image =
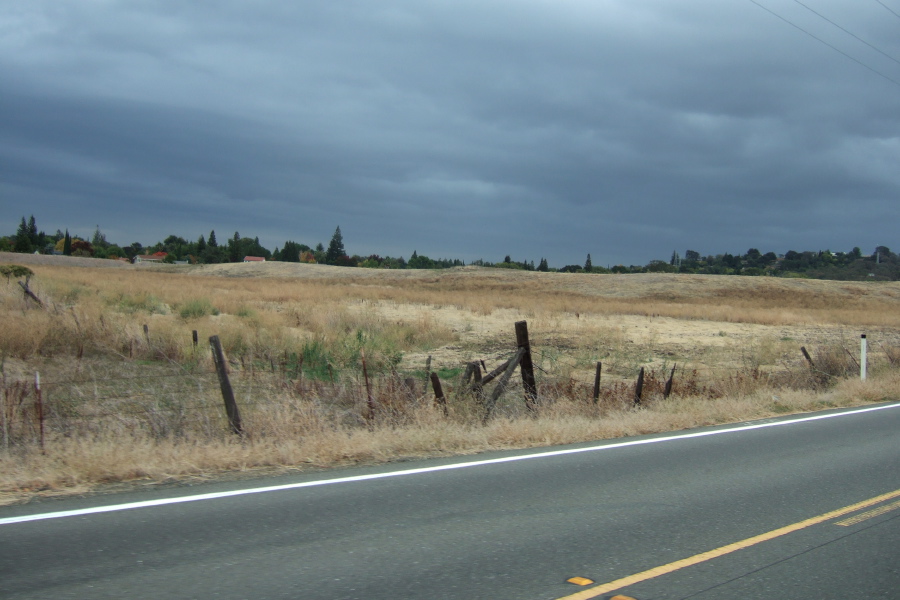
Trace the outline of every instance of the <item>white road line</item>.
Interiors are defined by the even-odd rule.
[[[0,519],[0,526],[28,522],[160,506],[304,488],[405,476],[504,463],[613,449],[735,433],[759,429],[791,425],[826,419],[846,417],[862,413],[899,408],[900,403],[896,403],[827,414],[722,429],[623,442],[586,447],[543,452],[538,453],[420,468],[281,485],[204,494],[88,508],[4,518]]]

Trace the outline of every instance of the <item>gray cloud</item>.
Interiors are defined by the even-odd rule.
[[[882,74],[872,72],[750,2],[647,0],[639,2],[254,2],[141,2],[67,3],[11,0],[0,8],[0,227],[11,234],[22,215],[35,214],[41,228],[89,231],[97,224],[115,241],[152,243],[171,234],[193,238],[214,228],[223,237],[237,230],[273,248],[289,238],[315,245],[340,225],[349,252],[409,255],[414,249],[433,257],[547,259],[553,264],[579,263],[591,252],[595,264],[641,263],[689,248],[705,253],[864,247],[891,243],[900,179],[900,64],[847,35],[796,3],[759,0],[763,5]],[[814,8],[892,57],[900,57],[896,18],[877,4],[822,0]]]

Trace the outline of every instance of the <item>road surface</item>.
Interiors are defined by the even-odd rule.
[[[780,419],[583,445],[416,462],[268,480],[44,502],[0,508],[0,599],[179,598],[218,599],[507,599],[610,598],[616,593],[640,599],[687,598],[900,598],[900,404],[882,404],[859,411],[833,411]],[[566,581],[581,576],[584,586]]]

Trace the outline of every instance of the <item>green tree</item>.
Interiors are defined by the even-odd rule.
[[[216,238],[215,231],[211,230],[207,241],[207,245],[214,248],[218,247],[218,244]]]
[[[593,271],[591,256],[590,254],[587,254],[586,263],[585,261],[584,268],[583,266],[585,272],[590,273]]]
[[[71,255],[72,251],[72,239],[67,229],[64,235],[63,254],[67,256]]]
[[[15,237],[13,249],[14,252],[23,253],[29,253],[33,251],[31,240],[29,233],[29,229],[24,216],[23,216]]]
[[[548,264],[546,259],[542,257],[536,271],[545,272],[549,271],[549,269]]]
[[[346,253],[343,242],[342,234],[339,225],[333,235],[329,244],[325,257],[326,264],[333,265],[337,264],[342,257],[346,256]]]
[[[422,255],[417,255],[415,251],[414,251],[413,255],[408,262],[406,266],[411,269],[434,269],[436,266],[433,260],[426,256]]]
[[[37,249],[39,245],[39,233],[37,228],[35,219],[34,215],[31,215],[28,224],[28,233],[29,239],[33,248]]]
[[[241,238],[239,232],[235,231],[234,235],[228,242],[228,261],[233,263],[240,262],[242,258],[241,253]]]
[[[287,262],[300,262],[300,257],[301,253],[311,250],[308,246],[289,240],[285,242],[285,243],[280,255],[280,260]]]
[[[109,244],[107,241],[106,236],[101,231],[98,224],[92,237],[91,243],[95,249],[102,248],[106,248]]]

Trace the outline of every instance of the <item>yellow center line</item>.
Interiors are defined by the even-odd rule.
[[[728,554],[791,533],[900,496],[900,489],[799,522],[683,559],[569,595],[556,599],[560,600],[587,600],[595,598],[599,595],[654,578]]]
[[[900,501],[899,501],[874,509],[835,523],[835,525],[844,526],[850,526],[869,519],[891,511],[900,508]]]

